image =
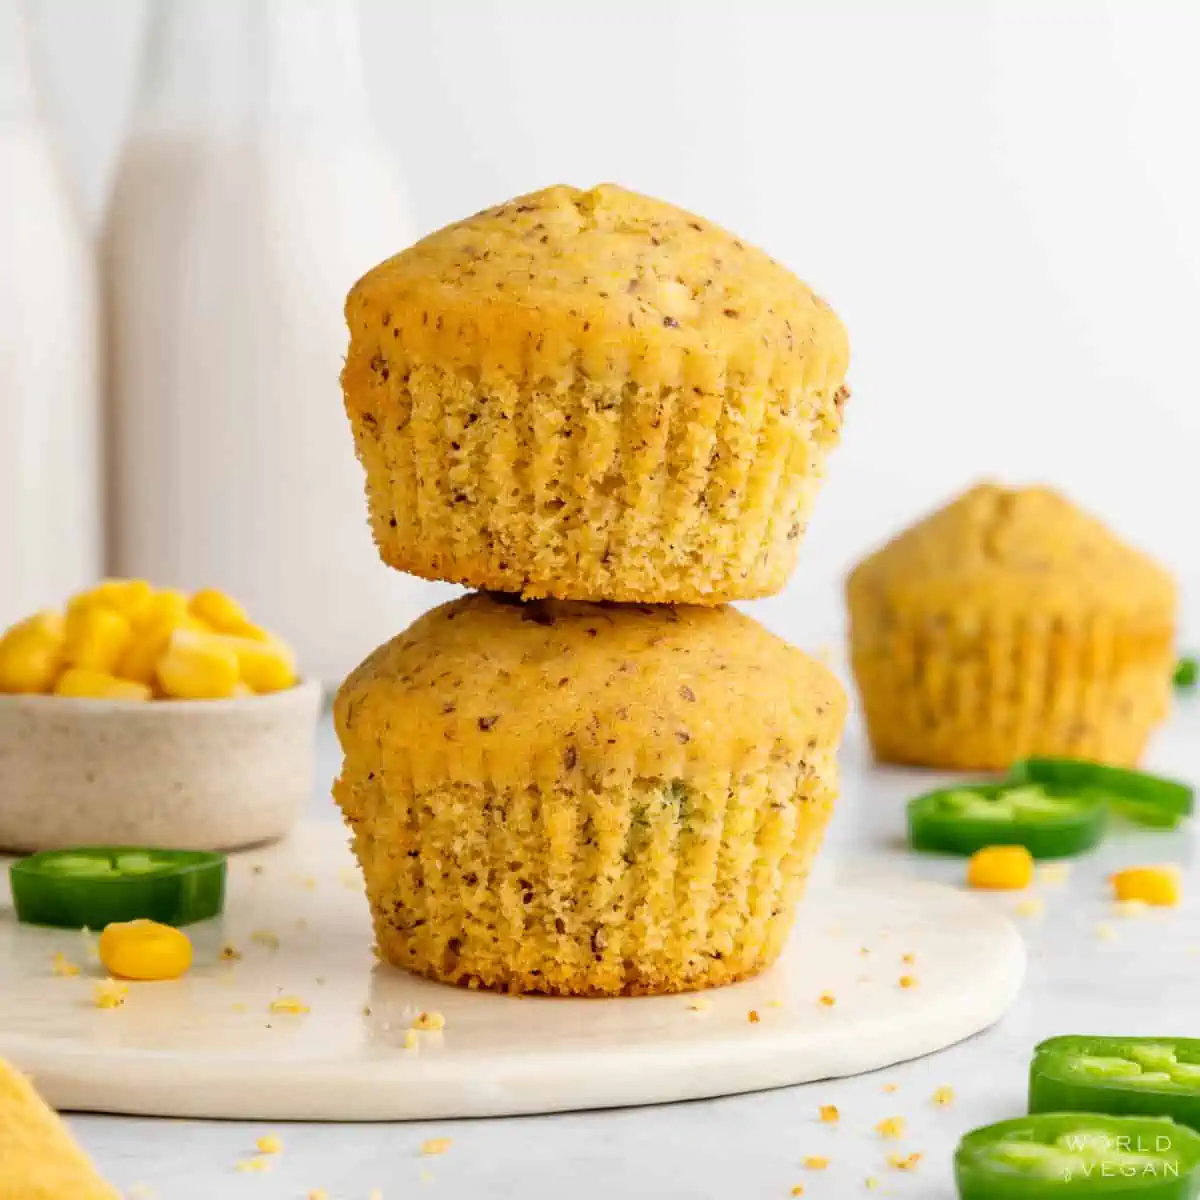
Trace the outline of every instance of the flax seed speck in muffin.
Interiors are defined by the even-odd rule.
[[[711,604],[772,594],[782,587],[794,564],[827,453],[840,438],[849,350],[843,326],[831,309],[788,270],[725,230],[663,202],[607,184],[587,191],[561,186],[524,196],[440,230],[371,271],[352,288],[345,309],[351,338],[342,383],[358,456],[365,467],[371,526],[384,562],[415,575],[524,594],[592,600]]]
[[[836,787],[835,751],[846,707],[840,685],[827,670],[732,608],[598,605],[475,594],[435,609],[368,658],[347,680],[336,697],[335,721],[346,760],[334,793],[355,835],[381,956],[396,965],[448,982],[519,992],[595,995],[671,992],[730,982],[762,971],[781,950],[833,804]]]
[[[853,570],[848,585],[852,661],[874,750],[882,760],[959,769],[1005,769],[1020,758],[1037,755],[1083,758],[1120,765],[1136,764],[1150,735],[1168,710],[1175,641],[1176,589],[1170,575],[1061,496],[1046,488],[1009,489],[981,484],[900,535]]]

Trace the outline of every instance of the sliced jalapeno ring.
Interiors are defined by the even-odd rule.
[[[1200,1039],[1095,1037],[1071,1035],[1049,1039],[1036,1047],[1030,1068],[1029,1107],[1031,1112],[1066,1111],[1124,1115],[1143,1114],[1167,1117],[1200,1131]]]
[[[1200,1133],[1161,1117],[1121,1117],[1089,1113],[1058,1112],[1032,1115],[976,1129],[962,1138],[955,1155],[955,1174],[960,1200],[1036,1200],[1113,1195],[1150,1200],[1193,1200],[1200,1185]]]
[[[1020,761],[1012,767],[1011,777],[1016,780],[1062,789],[1102,794],[1117,802],[1127,802],[1133,805],[1153,806],[1177,815],[1191,815],[1194,807],[1194,791],[1190,786],[1178,781],[1144,772],[1116,767],[1084,760],[1034,757]]]
[[[909,841],[912,849],[966,855],[994,845],[1023,845],[1036,858],[1052,858],[1078,854],[1095,846],[1103,838],[1107,812],[1106,802],[1096,796],[1076,794],[1044,785],[1004,783],[964,786],[942,789],[914,798],[908,805]]]
[[[1200,662],[1195,657],[1187,656],[1179,660],[1173,674],[1173,686],[1180,691],[1189,691],[1195,689],[1200,679]]]
[[[217,853],[135,847],[82,847],[38,853],[15,862],[10,869],[11,890],[18,920],[33,924],[99,929],[110,923],[144,918],[172,925],[183,925],[217,916],[223,907],[226,867],[225,857]]]

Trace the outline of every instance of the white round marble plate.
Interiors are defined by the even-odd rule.
[[[753,981],[699,995],[603,1000],[513,998],[440,986],[374,963],[362,886],[338,825],[304,825],[286,844],[231,859],[227,910],[223,920],[192,928],[197,963],[181,982],[130,984],[126,1002],[116,1009],[97,1009],[92,994],[103,974],[84,934],[20,926],[13,917],[5,879],[0,891],[0,1055],[32,1074],[46,1099],[57,1108],[169,1116],[255,1119],[384,1120],[521,1114],[663,1102],[731,1094],[865,1072],[935,1051],[982,1030],[1002,1016],[1017,994],[1024,972],[1024,945],[1010,922],[970,896],[948,888],[898,878],[862,884],[826,883],[807,899],[788,951],[774,970]],[[405,1049],[406,1030],[423,1009],[444,1014],[444,1031],[418,1034],[418,1047]],[[301,999],[308,1013],[274,1013],[269,1006],[281,995]],[[58,951],[82,968],[78,977],[56,976],[51,962]],[[241,953],[240,961],[222,961],[219,948],[228,941]]]

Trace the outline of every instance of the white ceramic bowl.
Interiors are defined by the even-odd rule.
[[[314,780],[314,738],[321,697],[319,684],[308,682],[276,694],[211,701],[160,701],[138,703],[45,696],[0,695],[0,849],[30,852],[86,844],[134,844],[173,848],[230,849],[276,839],[287,832],[312,795]]]

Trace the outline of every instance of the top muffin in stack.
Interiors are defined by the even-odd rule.
[[[759,972],[779,953],[831,811],[845,696],[827,670],[722,603],[776,592],[790,574],[825,456],[840,434],[848,349],[839,319],[787,270],[719,228],[663,203],[606,185],[586,192],[561,186],[518,199],[440,231],[370,272],[349,294],[350,349],[343,377],[346,405],[366,474],[371,526],[386,564],[487,591],[436,609],[370,657],[341,687],[334,714],[346,762],[335,788],[366,877],[380,953],[394,964],[449,982],[519,991],[607,995],[713,986]]]
[[[511,201],[439,231],[368,273],[352,290],[345,308],[352,338],[343,379],[358,452],[367,470],[371,523],[383,560],[412,574],[535,597],[710,604],[769,595],[781,589],[793,567],[826,454],[840,436],[849,344],[838,316],[785,268],[717,226],[667,204],[607,184],[588,191],[559,186]]]

